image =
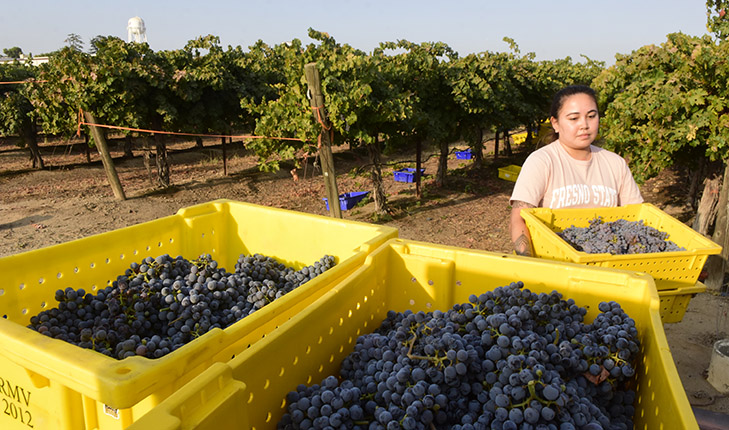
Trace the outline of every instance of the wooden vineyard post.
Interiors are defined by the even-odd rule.
[[[499,141],[499,133],[498,128],[496,132],[495,131],[494,144],[494,152],[493,150],[495,160],[498,159]]]
[[[113,191],[114,195],[117,200],[126,200],[126,197],[114,165],[113,160],[108,150],[108,147],[104,135],[98,127],[92,125],[90,127],[98,151],[101,157],[102,161],[108,180]],[[87,123],[92,124],[96,124],[96,121],[94,117],[91,113],[84,111],[84,115]]]
[[[227,176],[227,167],[226,146],[226,138],[222,136],[221,140],[221,144],[223,163],[223,170],[224,176]]]
[[[321,144],[319,150],[322,163],[322,170],[329,207],[330,216],[337,218],[342,218],[332,153],[331,148],[331,126],[328,122],[324,104],[324,98],[321,92],[320,78],[316,63],[309,63],[304,66],[305,75],[308,85],[310,96],[310,102],[313,112],[314,118],[323,126],[319,136]]]
[[[422,142],[419,138],[416,142],[416,166],[414,174],[416,189],[416,196],[418,199],[422,197],[422,193],[421,184],[422,180],[421,176],[422,154]]]
[[[511,144],[509,138],[510,135],[508,130],[503,131],[504,150],[506,155],[508,156],[512,156],[512,151]]]
[[[729,257],[729,234],[727,234],[727,228],[729,225],[729,161],[724,166],[723,178],[719,192],[718,211],[716,218],[712,240],[723,248],[719,255],[711,255],[707,260],[708,277],[704,282],[708,291],[713,291],[720,292],[723,287],[724,277],[728,267],[727,260]]]

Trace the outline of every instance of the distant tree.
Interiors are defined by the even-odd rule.
[[[76,51],[81,52],[83,51],[83,41],[80,35],[73,33],[69,33],[64,41],[70,48]]]
[[[104,41],[109,37],[100,36],[102,35],[98,35],[93,38],[90,41],[89,53],[93,55],[97,54],[99,44],[103,41]]]
[[[729,1],[725,0],[709,0],[706,2],[707,14],[707,27],[711,32],[715,34],[718,39],[725,40],[729,34],[729,16],[727,16],[727,9],[729,9]]]
[[[18,47],[14,47],[10,48],[5,48],[3,51],[5,55],[11,58],[13,58],[18,59],[23,53],[22,49]]]

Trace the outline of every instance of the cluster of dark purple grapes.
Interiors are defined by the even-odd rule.
[[[56,291],[55,298],[59,305],[31,317],[29,328],[49,336],[120,359],[136,355],[152,358],[162,357],[212,329],[227,327],[317,276],[335,265],[334,257],[326,255],[313,265],[296,270],[264,255],[240,256],[232,274],[228,272],[207,254],[193,260],[165,255],[155,258],[147,257],[140,263],[135,262],[110,285],[93,294],[82,289],[68,288]]]
[[[278,424],[278,429],[426,429],[486,430],[495,429],[571,430],[632,429],[635,394],[629,387],[640,348],[635,323],[616,302],[602,302],[599,306],[600,313],[590,325],[584,322],[585,309],[576,305],[572,299],[564,300],[558,292],[533,294],[518,282],[469,298],[469,303],[457,305],[447,311],[390,313],[374,333],[360,336],[352,353],[342,361],[339,377],[331,376],[312,386],[300,385],[287,396],[287,412]]]
[[[311,265],[295,271],[272,258],[257,254],[253,256],[240,257],[235,266],[235,273],[245,277],[248,286],[247,301],[252,304],[254,311],[261,308],[272,301],[281,297],[303,283],[308,281],[323,273],[335,264],[334,257],[328,255]]]
[[[610,222],[605,222],[600,216],[589,221],[589,225],[585,227],[570,227],[557,234],[577,250],[589,253],[608,253],[614,255],[683,251],[684,249],[668,239],[669,234],[644,224],[643,220],[631,221],[620,219]]]

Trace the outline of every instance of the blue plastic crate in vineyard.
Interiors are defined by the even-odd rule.
[[[414,168],[406,168],[398,170],[393,172],[394,176],[394,180],[400,182],[407,182],[411,183],[414,182],[415,173],[416,169]],[[421,177],[424,175],[425,169],[421,167],[420,172]]]
[[[470,148],[464,151],[457,151],[455,152],[457,160],[458,159],[471,159],[473,158],[473,154]]]
[[[348,210],[354,207],[370,193],[369,191],[363,191],[361,192],[353,192],[340,194],[339,198],[341,210]],[[329,209],[328,198],[323,198],[326,206],[327,212]]]

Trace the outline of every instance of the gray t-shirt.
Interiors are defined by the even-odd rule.
[[[538,207],[565,208],[611,207],[642,203],[643,199],[626,162],[622,157],[610,151],[591,145],[591,159],[586,161],[573,159],[557,140],[529,155],[523,165],[513,190],[510,203],[514,201],[522,201]]]

